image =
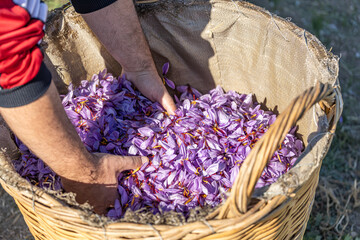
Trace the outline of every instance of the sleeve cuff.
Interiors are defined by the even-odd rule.
[[[29,82],[24,85],[16,87],[9,89],[0,89],[0,107],[9,108],[17,107],[21,106],[26,105],[40,98],[48,89],[51,83],[51,74],[43,62],[41,65],[38,74]]]
[[[96,11],[105,7],[115,2],[117,0],[71,0],[71,2],[76,12],[82,14],[90,13]]]

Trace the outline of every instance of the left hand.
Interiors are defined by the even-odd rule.
[[[95,153],[90,156],[92,156],[92,161],[94,161],[96,166],[91,176],[79,176],[78,179],[70,180],[62,177],[62,184],[66,192],[72,192],[76,193],[76,198],[77,202],[82,203],[89,202],[94,207],[94,211],[99,214],[105,214],[108,208],[113,206],[115,199],[120,198],[117,190],[118,180],[118,176],[123,170],[135,169],[139,167],[144,163],[148,161],[149,158],[137,156],[120,156],[109,154],[99,153]]]

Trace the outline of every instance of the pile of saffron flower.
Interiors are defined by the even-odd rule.
[[[186,217],[190,210],[199,206],[216,206],[222,202],[227,192],[229,193],[243,162],[255,144],[264,134],[277,117],[274,113],[260,109],[260,104],[254,102],[251,94],[239,94],[233,91],[225,93],[220,86],[203,95],[190,86],[175,86],[173,82],[165,77],[169,67],[166,63],[163,68],[163,80],[179,93],[179,97],[174,96],[177,107],[174,115],[168,115],[160,104],[151,102],[132,86],[124,76],[115,78],[105,70],[93,76],[91,81],[83,80],[79,87],[69,86],[69,93],[63,97],[62,103],[68,116],[88,151],[125,155],[147,156],[150,160],[137,169],[123,172],[119,175],[118,189],[120,198],[115,201],[114,208],[108,212],[108,218],[117,219],[123,217],[127,209],[136,210],[145,208],[154,213],[169,211],[182,212]],[[303,149],[303,143],[295,135],[295,126],[290,131],[265,168],[255,188],[259,188],[271,184],[292,167]],[[15,168],[24,177],[34,184],[43,187],[50,187],[61,190],[60,178],[39,159],[28,150],[19,140],[17,141],[23,157],[15,162]]]
[[[14,168],[20,175],[34,185],[44,189],[58,190],[62,189],[61,181],[60,177],[55,174],[46,164],[35,155],[15,136],[15,141],[21,153],[21,157],[13,161]]]

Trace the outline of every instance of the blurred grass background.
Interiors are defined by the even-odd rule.
[[[345,106],[342,119],[338,126],[335,137],[329,152],[324,160],[320,175],[319,183],[313,208],[304,239],[309,240],[334,240],[338,239],[351,240],[360,240],[360,188],[358,184],[360,177],[360,168],[359,164],[360,154],[360,25],[360,0],[326,0],[250,0],[248,1],[263,7],[284,18],[290,17],[294,23],[315,35],[327,48],[340,57],[340,68],[339,77]],[[5,220],[0,220],[0,239],[32,239],[13,200],[0,188],[0,209],[7,212]],[[51,10],[68,2],[63,0],[45,0]]]
[[[65,4],[66,3],[70,1],[67,0],[44,0],[44,1],[48,6],[49,10],[53,10],[51,9],[57,8]]]

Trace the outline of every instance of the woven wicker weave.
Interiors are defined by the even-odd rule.
[[[267,21],[266,26],[273,22],[276,27],[271,30],[278,33],[267,32],[267,38],[276,38],[274,43],[267,43],[271,51],[282,40],[284,50],[289,42],[298,54],[297,58],[289,58],[287,53],[279,60],[274,60],[274,68],[264,73],[271,76],[262,78],[262,82],[249,86],[226,75],[226,66],[235,64],[242,58],[247,57],[245,52],[242,56],[237,56],[233,49],[226,47],[225,51],[233,52],[234,64],[226,60],[222,60],[223,54],[221,46],[225,41],[215,42],[218,33],[215,29],[224,28],[221,32],[231,41],[231,37],[225,21],[216,26],[212,25],[211,48],[217,50],[216,61],[209,57],[209,63],[204,64],[204,69],[188,70],[194,76],[211,76],[215,83],[223,86],[225,90],[232,89],[242,92],[254,92],[258,100],[265,102],[264,98],[268,96],[267,100],[270,107],[277,106],[281,113],[274,124],[252,150],[242,166],[229,197],[223,205],[207,216],[204,220],[179,226],[142,224],[122,222],[110,222],[77,206],[62,201],[50,193],[31,185],[13,170],[9,151],[0,155],[0,182],[3,187],[15,200],[21,211],[30,230],[36,239],[54,239],[58,240],[97,239],[302,239],[311,209],[317,185],[321,163],[329,148],[339,118],[342,111],[342,102],[340,90],[337,84],[337,58],[328,53],[318,40],[301,29],[283,19],[273,16],[264,10],[245,2],[216,0],[209,3],[205,1],[189,6],[177,13],[176,17],[184,21],[180,16],[189,16],[187,12],[199,11],[200,15],[204,13],[202,8],[206,5],[211,6],[211,17],[216,19],[219,10],[246,17],[243,23],[254,17],[254,31],[262,25],[255,25],[260,21]],[[298,123],[307,147],[295,167],[268,188],[254,191],[254,187],[265,165],[284,138],[287,131]],[[164,57],[174,63],[172,79],[177,83],[184,83],[183,76],[176,77],[178,71],[184,71],[185,61],[181,61],[171,52],[157,48],[155,39],[159,32],[155,31],[164,14],[159,17],[156,12],[142,18],[142,24],[157,63]],[[49,66],[61,67],[62,54],[46,49]],[[87,78],[87,74],[99,70],[105,66],[94,67],[91,62],[84,65],[85,73],[81,78]],[[234,74],[244,80],[253,78],[253,74],[244,72]],[[213,83],[198,85],[194,80],[194,85],[204,91],[211,87]],[[250,56],[249,62],[255,69],[262,65],[256,65],[255,56]],[[276,89],[270,85],[282,81],[285,89]],[[286,61],[292,61],[296,68],[292,69],[285,69]],[[202,48],[189,57],[200,59]],[[68,21],[74,25],[74,17],[65,17],[60,21]],[[75,72],[77,68],[67,68],[65,76]],[[302,61],[308,72],[302,74],[300,70]],[[258,44],[248,41],[248,49]],[[81,53],[80,47],[76,45],[74,52]],[[156,16],[157,21],[148,22],[149,18]],[[53,41],[48,31],[49,47]],[[290,92],[286,97],[282,96],[282,92]],[[266,86],[266,79],[273,82]],[[164,47],[168,40],[164,35]],[[291,92],[286,84],[292,84]],[[289,105],[289,96],[294,99]],[[155,25],[154,29],[150,29],[148,25]],[[302,53],[305,60],[298,58]],[[236,28],[237,23],[232,25],[232,29]],[[172,21],[173,26],[180,23]],[[285,31],[277,32],[279,27]],[[105,58],[104,64],[108,61],[113,61]],[[188,50],[188,46],[183,45],[184,49]],[[206,34],[200,29],[201,35]],[[60,78],[65,82],[69,79]],[[206,73],[205,68],[211,70]],[[246,30],[251,31],[252,27]]]

